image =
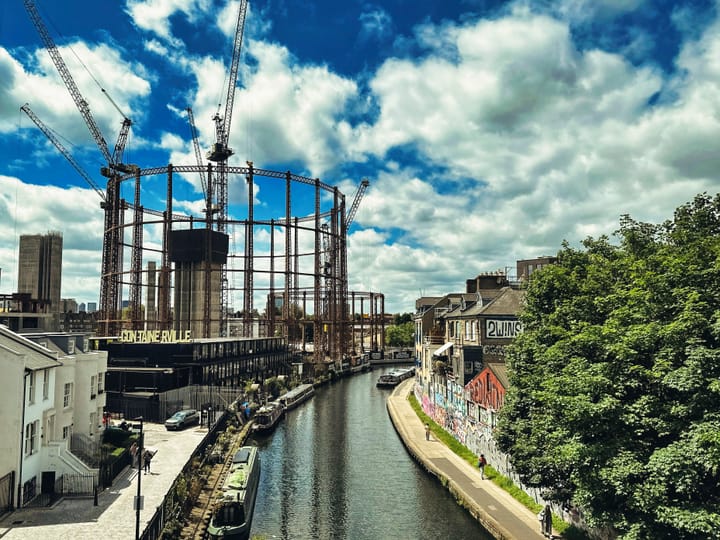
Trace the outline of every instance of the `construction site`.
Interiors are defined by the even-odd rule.
[[[50,128],[26,104],[22,109],[99,195],[104,216],[98,335],[108,338],[123,336],[143,342],[205,339],[283,337],[291,351],[316,364],[345,364],[366,353],[384,349],[384,296],[377,292],[348,290],[347,234],[370,182],[360,179],[352,200],[330,183],[285,171],[257,168],[248,160],[240,166],[231,164],[234,151],[228,146],[247,7],[247,1],[240,2],[224,102],[214,117],[215,141],[207,152],[202,152],[191,107],[186,109],[196,163],[144,166],[124,162],[124,150],[133,122],[125,115],[114,149],[109,148],[33,1],[24,0],[26,9],[106,163],[100,171],[107,184],[101,188],[73,158]],[[197,214],[172,206],[177,185],[200,181],[204,204]],[[271,193],[285,204],[277,216],[257,202],[257,192]],[[231,197],[230,193],[244,193],[244,201]]]

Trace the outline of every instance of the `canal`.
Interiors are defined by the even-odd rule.
[[[286,415],[273,433],[249,440],[260,448],[261,476],[251,535],[269,539],[332,539],[337,540],[422,539],[433,540],[442,538],[484,540],[492,538],[454,499],[442,486],[410,457],[394,429],[387,413],[385,399],[391,390],[375,388],[378,376],[392,368],[384,366],[373,371],[352,376],[320,388],[312,399]]]

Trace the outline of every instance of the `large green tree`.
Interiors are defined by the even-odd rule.
[[[413,322],[405,322],[401,324],[389,326],[386,330],[386,342],[389,346],[396,347],[409,347],[413,345],[414,341],[414,336],[415,326]]]
[[[525,332],[513,343],[508,356],[510,385],[496,435],[501,448],[513,456],[513,462],[526,484],[546,489],[549,499],[571,501],[583,508],[591,525],[610,525],[625,539],[717,539],[720,522],[720,197],[703,194],[676,210],[674,218],[660,225],[641,223],[623,216],[615,243],[606,237],[585,240],[582,250],[563,245],[557,263],[534,273],[528,285],[522,320]]]

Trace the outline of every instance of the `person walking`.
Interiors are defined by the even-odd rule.
[[[479,458],[478,459],[478,467],[480,470],[481,475],[481,479],[485,479],[485,475],[484,471],[486,464],[487,466],[487,461],[484,455],[485,454],[480,454]]]
[[[430,427],[428,423],[425,423],[425,436],[427,441],[431,440],[430,439]]]
[[[149,450],[145,450],[143,457],[145,474],[148,474],[150,471],[150,464],[153,456],[151,452]]]
[[[539,515],[541,526],[541,532],[545,537],[549,538],[553,538],[552,529],[552,514],[550,506],[546,504],[544,508]]]

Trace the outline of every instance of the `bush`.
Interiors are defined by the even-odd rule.
[[[131,444],[129,441],[131,434],[131,432],[115,427],[107,427],[103,433],[103,443],[111,445],[115,447],[127,447]]]

